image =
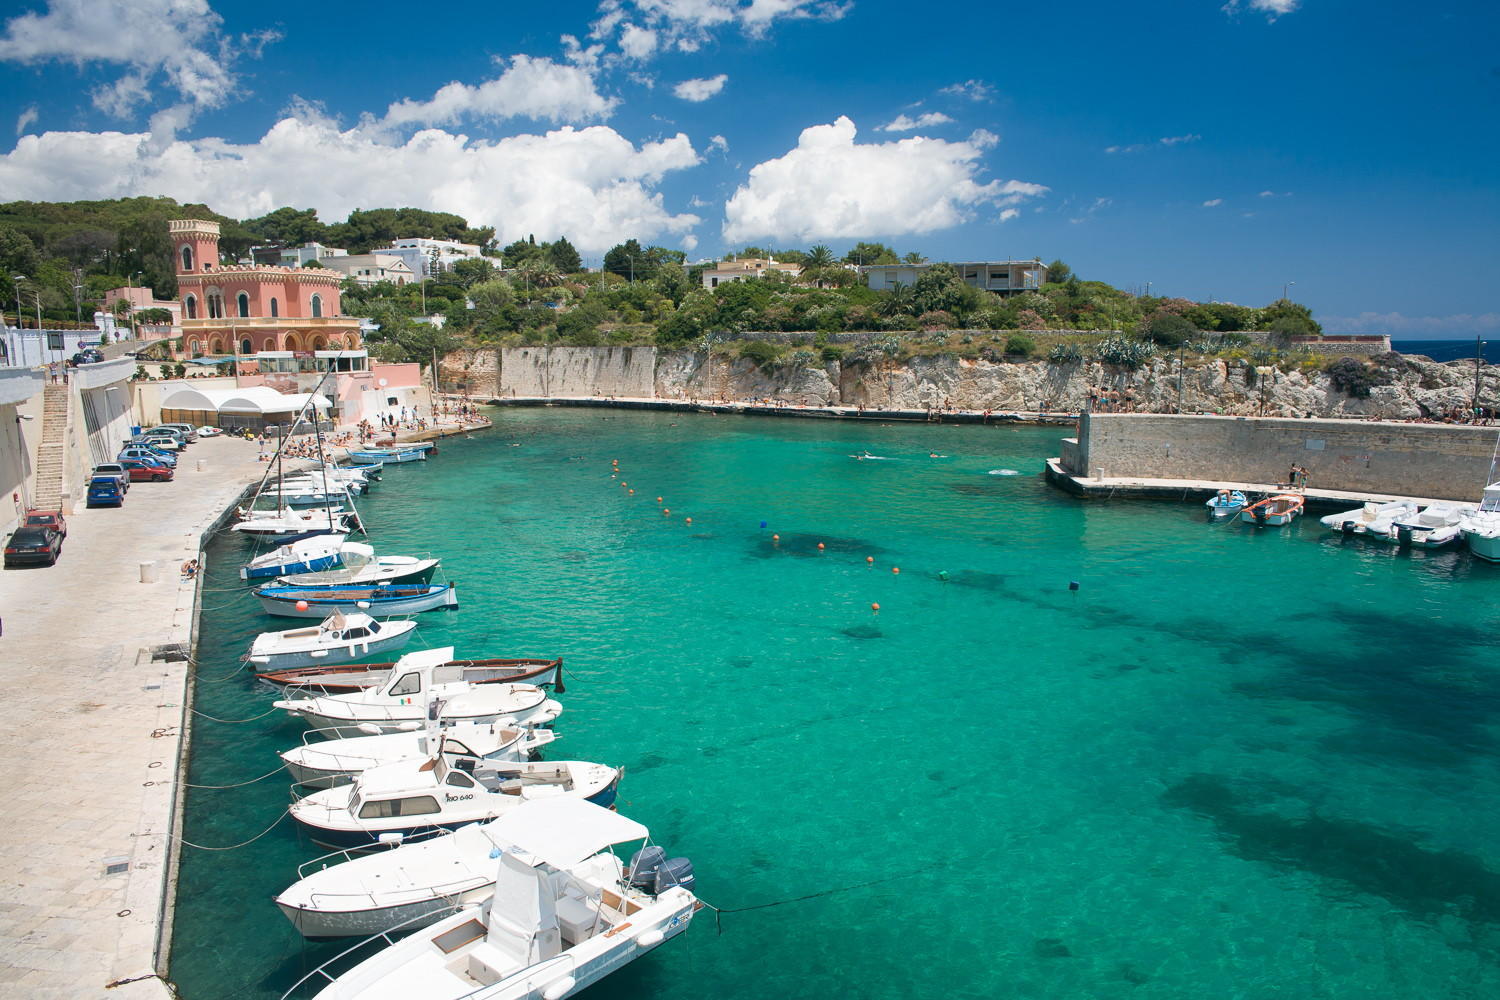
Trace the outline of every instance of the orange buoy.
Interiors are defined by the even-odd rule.
[[[773,542],[779,542],[780,538],[779,534],[773,534]]]
[[[659,496],[656,499],[658,503],[662,503],[663,502],[663,498]]]
[[[879,603],[872,603],[871,608],[872,612],[878,613],[880,611],[880,607]]]
[[[297,600],[295,607],[300,612],[306,612],[309,608],[309,603],[305,600]]]
[[[901,571],[899,567],[892,567],[892,574],[899,575]]]
[[[874,561],[873,556],[867,556],[867,564],[873,564]]]
[[[692,524],[692,518],[688,516],[685,520],[686,525],[687,524]]]
[[[627,491],[629,495],[634,495],[635,491],[631,489]]]
[[[669,515],[670,515],[670,509],[664,509],[663,512],[664,516]]]
[[[821,551],[825,549],[825,544],[820,541],[817,545],[817,549]]]

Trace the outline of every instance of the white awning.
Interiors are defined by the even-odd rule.
[[[243,414],[269,414],[294,413],[302,409],[311,400],[317,409],[326,410],[332,405],[325,396],[304,393],[294,394],[283,394],[267,386],[256,386],[244,388],[178,388],[164,398],[160,408],[180,410]]]
[[[579,798],[561,797],[528,801],[482,827],[485,833],[498,847],[518,849],[531,857],[533,863],[545,863],[560,869],[571,867],[613,845],[646,839],[650,833],[646,827],[617,813]]]

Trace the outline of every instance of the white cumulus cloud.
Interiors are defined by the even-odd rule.
[[[591,38],[609,39],[618,28],[622,32],[621,45],[625,51],[624,31],[639,24],[657,33],[658,50],[673,48],[691,53],[702,47],[718,28],[737,27],[752,37],[764,37],[775,21],[802,19],[838,20],[853,4],[839,0],[687,0],[604,0],[598,7],[598,16],[591,26]]]
[[[1001,222],[1006,222],[1019,216],[1020,210],[1013,208],[1006,208],[1000,213],[999,218]]]
[[[630,59],[639,60],[647,59],[656,52],[658,44],[658,36],[656,31],[627,23],[622,27],[619,42],[622,53]]]
[[[316,207],[324,218],[340,218],[359,205],[406,205],[461,214],[476,225],[494,225],[505,241],[531,233],[564,235],[586,252],[599,252],[629,237],[645,239],[687,232],[701,221],[697,215],[669,212],[656,189],[664,175],[701,162],[688,137],[682,134],[637,146],[609,127],[566,128],[486,142],[436,129],[421,130],[401,144],[387,144],[364,126],[341,131],[325,120],[285,118],[254,143],[237,144],[216,138],[169,142],[157,155],[148,152],[149,134],[54,132],[22,137],[12,152],[0,156],[0,187],[10,199],[47,200],[162,195],[205,204],[234,217],[252,217],[285,205]]]
[[[991,100],[994,95],[994,87],[985,81],[976,79],[971,79],[942,88],[937,93],[947,96],[963,98],[976,102],[985,102]]]
[[[17,118],[15,130],[17,136],[24,134],[28,127],[37,121],[39,116],[38,110],[35,106],[31,106],[22,111]]]
[[[1012,180],[978,181],[982,149],[970,142],[915,137],[882,143],[856,144],[856,124],[843,115],[833,123],[804,129],[796,147],[782,156],[756,165],[726,204],[723,234],[727,241],[764,237],[801,241],[819,238],[853,238],[924,233],[963,223],[984,205],[1003,209],[1050,190],[1043,185]]]
[[[123,75],[93,93],[94,103],[109,114],[125,117],[152,98],[152,86],[162,77],[181,102],[196,108],[214,108],[224,104],[236,85],[231,69],[237,56],[258,56],[260,47],[277,36],[270,31],[233,39],[222,33],[222,19],[205,0],[50,0],[45,13],[28,12],[7,20],[0,42],[0,60],[30,64],[60,60],[80,66],[99,63],[123,66]]]
[[[1234,14],[1243,7],[1265,13],[1269,21],[1274,21],[1279,17],[1293,12],[1300,7],[1300,0],[1226,0],[1222,7],[1223,12]]]
[[[914,118],[903,113],[890,122],[877,127],[876,131],[893,132],[902,132],[949,123],[953,121],[951,117],[940,112],[926,112]]]
[[[449,124],[472,118],[501,119],[520,117],[553,122],[578,122],[609,118],[619,100],[605,97],[598,92],[592,73],[584,66],[557,63],[547,58],[515,55],[500,77],[474,85],[454,81],[442,87],[428,100],[403,100],[390,106],[381,124],[390,128],[418,124]]]
[[[1223,204],[1223,198],[1213,198],[1215,199],[1206,200],[1202,203],[1202,207],[1216,207]]]
[[[692,102],[703,102],[715,96],[722,91],[727,82],[728,78],[726,74],[719,74],[713,77],[684,80],[673,87],[673,94],[680,99]]]

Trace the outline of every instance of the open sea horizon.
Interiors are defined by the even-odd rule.
[[[494,429],[444,441],[432,461],[392,467],[360,506],[379,554],[438,555],[461,600],[458,611],[425,614],[408,651],[453,644],[461,657],[562,655],[569,674],[551,757],[624,766],[619,811],[646,824],[669,855],[692,858],[702,899],[729,912],[702,911],[688,932],[583,993],[588,998],[1089,998],[1093,1000],[1480,1000],[1500,996],[1500,678],[1493,653],[1500,569],[1455,552],[1398,552],[1327,532],[1313,518],[1279,529],[1208,523],[1199,503],[1082,501],[1047,487],[1040,472],[1065,429],[898,424],[544,408],[492,410]],[[349,943],[305,943],[270,902],[319,851],[286,819],[247,846],[221,852],[183,848],[169,974],[186,1000],[271,999]],[[195,705],[188,782],[230,786],[268,772],[305,729],[278,712],[238,659],[256,633],[296,624],[262,615],[236,574],[252,546],[228,534],[210,544],[204,582]],[[188,790],[183,837],[194,845],[228,847],[256,837],[288,806],[288,782],[280,775],[238,788]]]

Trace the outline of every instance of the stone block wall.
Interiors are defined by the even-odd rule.
[[[1310,487],[1476,502],[1486,484],[1500,429],[1493,427],[1338,420],[1138,414],[1093,414],[1083,416],[1076,458],[1067,471],[1093,478],[1135,478],[1276,483],[1285,481],[1292,463],[1308,468]]]
[[[464,394],[480,398],[497,398],[500,394],[500,351],[496,348],[468,348],[455,351],[442,357],[439,362],[439,384],[443,391]]]
[[[652,398],[655,394],[656,347],[615,347],[593,348],[558,347],[504,348],[501,353],[499,397],[576,397],[603,396]]]

